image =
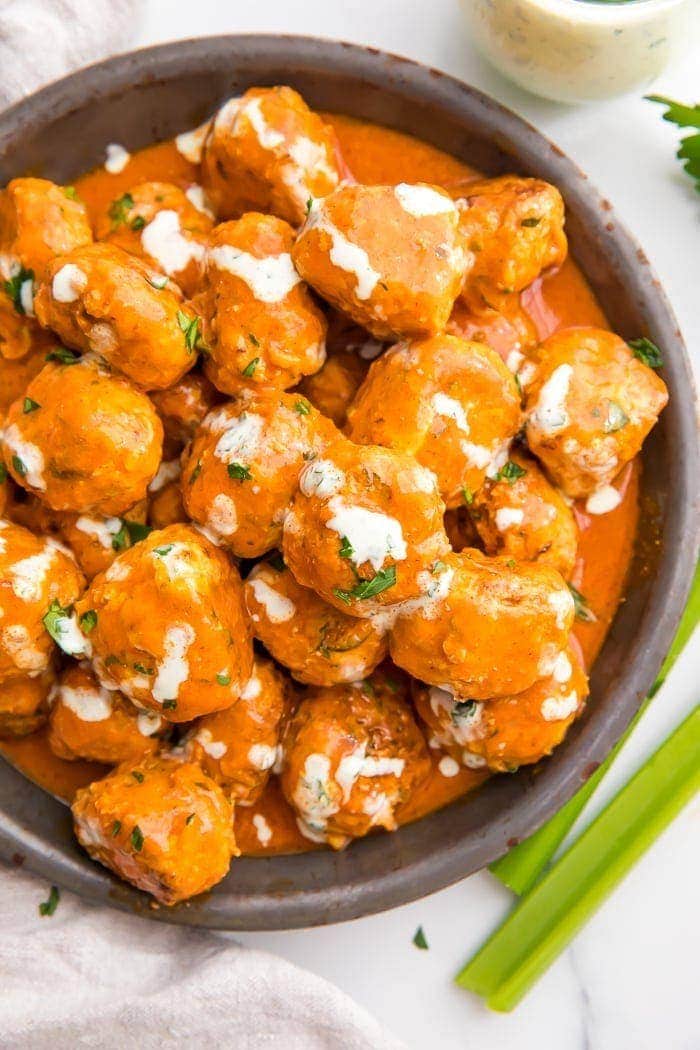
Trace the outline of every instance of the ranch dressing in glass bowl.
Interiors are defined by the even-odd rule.
[[[460,0],[470,33],[476,45],[498,70],[521,86],[539,95],[563,102],[580,102],[608,98],[647,86],[657,77],[672,58],[698,41],[700,20],[700,0]]]

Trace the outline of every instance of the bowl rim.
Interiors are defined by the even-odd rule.
[[[629,271],[625,276],[637,300],[644,305],[667,355],[666,377],[674,395],[668,419],[674,441],[685,451],[668,480],[670,497],[664,531],[664,543],[655,580],[628,653],[628,669],[619,669],[611,686],[616,708],[594,728],[568,764],[562,761],[536,778],[511,810],[477,832],[404,865],[393,865],[389,854],[386,871],[350,879],[329,887],[240,896],[233,892],[207,895],[188,905],[155,910],[147,906],[144,895],[124,885],[76,850],[70,855],[49,846],[31,827],[7,814],[0,829],[0,856],[8,860],[20,853],[29,869],[94,901],[106,902],[159,920],[218,929],[285,929],[352,919],[406,903],[451,884],[491,862],[514,843],[530,834],[571,797],[619,738],[651,686],[672,639],[685,604],[697,558],[700,529],[697,482],[700,471],[692,371],[676,321],[664,293],[641,248],[574,162],[532,125],[484,93],[447,74],[407,58],[374,48],[314,36],[262,33],[195,37],[127,52],[86,67],[48,85],[0,113],[0,155],[24,130],[31,134],[55,120],[135,85],[171,79],[184,68],[206,70],[206,60],[213,52],[233,58],[237,51],[292,62],[296,70],[328,69],[381,86],[388,76],[399,78],[391,87],[407,101],[428,101],[458,121],[467,104],[483,126],[514,147],[520,163],[537,165],[537,158],[545,149],[553,180],[601,230],[614,219],[614,231],[607,236]]]

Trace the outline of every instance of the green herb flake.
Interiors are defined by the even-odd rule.
[[[541,220],[541,217],[529,217],[521,220],[521,226],[527,228],[532,228],[538,226]]]
[[[518,479],[526,475],[527,471],[514,461],[508,460],[503,467],[499,470],[495,476],[495,480],[503,480],[512,485]]]
[[[63,187],[64,195],[68,198],[72,200],[79,200],[77,192],[74,186],[71,185]]]
[[[64,365],[76,365],[80,360],[80,356],[67,348],[62,346],[58,346],[46,355],[46,361],[55,361]]]
[[[667,109],[663,116],[664,120],[674,124],[680,128],[687,128],[700,129],[700,104],[696,104],[692,106],[682,104],[664,96],[648,95],[646,100],[664,105]],[[695,181],[695,188],[700,193],[700,130],[695,133],[687,136],[681,140],[681,144],[676,154],[677,158],[683,162],[684,171]]]
[[[185,337],[185,345],[189,352],[195,352],[201,343],[201,334],[199,330],[200,320],[199,316],[190,317],[181,310],[177,310],[177,317],[178,324]]]
[[[17,313],[24,316],[26,312],[22,299],[22,288],[25,283],[30,282],[32,286],[33,293],[34,271],[20,267],[19,271],[8,280],[4,281],[3,286],[4,290],[13,303],[14,308]]]
[[[628,345],[632,350],[636,358],[649,367],[655,369],[663,367],[663,355],[658,346],[645,336],[637,339],[628,341]]]
[[[50,917],[54,915],[60,899],[59,889],[54,884],[50,889],[49,895],[47,900],[39,904],[39,914],[43,917]]]
[[[242,376],[249,378],[253,376],[259,363],[260,359],[259,357],[255,357],[250,361],[242,371]]]
[[[154,548],[153,553],[160,557],[164,557],[173,550],[174,544],[172,543],[160,547]]]
[[[414,935],[412,943],[419,949],[424,950],[428,950],[429,946],[422,926],[419,926]]]
[[[112,202],[108,210],[108,215],[112,223],[112,229],[116,229],[121,224],[126,224],[129,212],[134,206],[134,200],[132,195],[127,192]]]
[[[625,427],[629,422],[629,418],[617,402],[610,400],[608,403],[608,410],[603,429],[606,434],[614,433],[619,431]]]
[[[233,479],[243,482],[244,481],[253,479],[249,466],[235,462],[228,464],[227,469],[228,476]]]
[[[132,666],[138,673],[148,676],[152,676],[155,672],[154,668],[145,665],[139,662],[135,662]]]
[[[443,573],[447,568],[447,566],[445,562],[441,560],[437,560],[431,567],[431,574],[436,575]]]
[[[143,229],[146,225],[146,221],[144,217],[138,214],[130,223],[130,227],[133,231],[137,232]]]
[[[66,620],[69,620],[73,612],[72,605],[64,608],[57,599],[53,599],[50,604],[48,609],[42,620],[44,626],[51,637],[58,646],[63,649],[65,640],[64,636],[66,632]],[[71,651],[68,655],[75,655]]]
[[[341,542],[339,553],[339,557],[346,559],[353,559],[355,554],[354,550],[347,537],[343,535]]]
[[[224,687],[230,685],[231,679],[230,675],[226,673],[220,673],[216,675],[216,680],[219,685]]]
[[[295,403],[294,408],[295,412],[301,416],[305,416],[309,415],[311,410],[310,406],[306,401],[299,400]]]
[[[118,819],[113,822],[111,836],[116,837],[121,830],[122,824]]]
[[[143,773],[137,770],[132,770],[131,774],[134,779],[139,783],[143,783],[145,778]]]
[[[195,813],[190,813],[187,817],[185,821],[185,825],[190,825],[193,821],[195,818]]]
[[[202,465],[201,461],[198,461],[189,478],[189,484],[191,485],[196,481],[200,474],[202,469]]]
[[[474,499],[474,494],[468,487],[464,486],[462,488],[462,495],[464,502],[467,506],[472,506]]]
[[[128,528],[124,520],[123,519],[119,531],[112,536],[112,549],[118,552],[127,548],[130,544],[130,540]]]
[[[175,710],[177,707],[177,700],[173,699],[167,699],[163,701],[162,706],[164,710]]]
[[[11,461],[13,467],[17,474],[24,478],[27,474],[27,468],[23,461],[17,455],[13,455]]]
[[[306,202],[306,215],[308,216],[310,213],[313,206],[314,200],[312,197],[309,197]]]
[[[87,635],[91,633],[97,625],[98,620],[98,616],[95,610],[89,610],[80,615],[79,621],[79,625],[82,632]]]
[[[510,569],[515,569],[516,567],[516,563],[515,559],[511,558],[509,558],[506,562],[506,566]]]
[[[569,582],[568,586],[571,594],[574,600],[575,612],[575,618],[582,622],[596,622],[597,618],[589,606],[586,597],[575,587]]]
[[[130,840],[133,847],[136,852],[141,852],[144,842],[144,836],[139,826],[135,825],[131,833]]]
[[[260,346],[259,340],[257,338],[253,333],[248,333],[248,338],[252,345],[256,347],[256,348]]]
[[[134,544],[148,537],[153,530],[150,526],[140,522],[132,521],[128,519],[122,519],[123,524],[127,530],[131,544]]]
[[[23,413],[28,414],[39,409],[42,406],[28,396],[23,399]]]
[[[334,589],[333,592],[340,600],[349,605],[353,599],[358,600],[364,600],[376,596],[396,584],[396,566],[393,565],[381,570],[370,580],[362,580],[350,591]]]

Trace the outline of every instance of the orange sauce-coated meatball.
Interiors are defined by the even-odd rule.
[[[470,343],[452,336],[440,335],[429,339],[397,344],[374,362],[348,413],[348,436],[357,443],[383,445],[410,453],[436,474],[442,496],[449,507],[463,502],[465,492],[472,493],[479,488],[488,474],[494,475],[503,464],[510,443],[520,427],[520,397],[514,379],[497,354],[482,344]]]
[[[309,199],[323,197],[337,187],[342,176],[341,165],[335,133],[306,104],[297,92],[285,85],[271,88],[251,88],[239,98],[231,98],[215,115],[206,141],[202,163],[202,182],[218,213],[224,217],[236,217],[249,209],[270,212],[296,226],[303,221]]]
[[[322,414],[329,418],[340,428],[344,427],[347,417],[347,411],[363,381],[367,372],[367,364],[359,356],[352,353],[339,353],[328,357],[320,370],[313,375],[305,378],[300,385],[299,389]]]
[[[148,504],[148,517],[149,523],[153,528],[162,529],[172,524],[183,523],[189,520],[182,501],[182,492],[179,477],[164,486],[150,496]]]
[[[204,421],[183,459],[182,480],[183,503],[189,515],[238,556],[255,558],[280,544],[284,517],[295,493],[299,474],[305,463],[323,455],[325,448],[339,436],[330,421],[325,420],[302,396],[261,391],[243,393],[235,400],[214,410]]]
[[[295,235],[292,226],[273,216],[250,212],[237,221],[222,224],[213,231],[208,252],[203,291],[195,303],[205,319],[205,340],[208,350],[204,371],[217,389],[233,395],[243,387],[269,386],[284,389],[295,385],[303,376],[317,372],[325,358],[326,319],[295,269],[290,254]]]
[[[37,316],[41,324],[54,330],[66,345],[81,352],[93,351],[144,389],[163,389],[175,383],[195,364],[200,337],[199,321],[189,307],[182,307],[178,295],[142,260],[111,244],[96,243],[76,250],[54,260],[35,300]]]
[[[619,337],[605,330],[581,327],[562,330],[547,338],[535,352],[536,373],[527,389],[526,410],[526,437],[530,447],[559,487],[572,498],[591,497],[586,508],[592,513],[601,513],[619,503],[609,489],[610,483],[625,465],[635,456],[668,400],[667,387],[651,368],[636,358],[629,346]]]
[[[205,376],[198,372],[189,372],[176,383],[167,389],[153,392],[149,395],[162,421],[167,442],[175,454],[191,439],[206,416],[222,399],[219,393]]]
[[[489,699],[521,692],[549,674],[559,654],[565,646],[574,616],[574,601],[559,573],[547,566],[516,562],[503,557],[489,558],[474,550],[466,550],[460,554],[451,554],[445,560],[442,592],[424,606],[399,617],[390,635],[390,652],[394,662],[419,680],[448,689],[458,696],[473,699]]]
[[[45,619],[54,602],[63,608],[71,607],[83,590],[85,582],[73,559],[48,538],[35,536],[20,526],[0,520],[0,682],[26,674],[39,674],[48,669],[55,649]]]
[[[327,842],[335,849],[343,848],[350,839],[365,835],[374,827],[396,829],[395,811],[428,774],[429,761],[425,742],[404,696],[394,692],[380,674],[367,682],[312,691],[301,703],[284,737],[284,764],[281,781],[285,796],[296,812],[300,831],[313,841]]]
[[[136,764],[124,763],[109,775],[78,791],[72,807],[76,837],[91,856],[136,887],[149,893],[162,904],[171,905],[209,889],[226,875],[232,855],[236,854],[232,807],[220,787],[195,764],[162,756],[143,759]]]
[[[308,463],[299,478],[299,489],[284,523],[283,558],[300,584],[313,589],[332,606],[353,616],[368,617],[388,605],[419,597],[432,585],[431,567],[449,548],[442,521],[444,506],[439,496],[435,476],[409,455],[375,446],[358,446],[341,439],[320,458]]]
[[[415,683],[414,696],[417,712],[431,730],[431,746],[439,746],[458,762],[470,768],[486,767],[495,772],[513,771],[520,766],[537,762],[561,743],[570,725],[581,712],[588,692],[587,678],[570,648],[560,654],[552,674],[536,682],[520,694],[483,701],[458,699],[448,691]]]
[[[197,721],[185,746],[187,757],[199,763],[209,776],[217,782],[237,805],[249,806],[258,800],[277,761],[282,727],[290,706],[288,682],[269,660],[257,659],[250,679],[233,705],[224,711],[205,716]]]
[[[294,263],[301,276],[323,297],[379,338],[432,335],[444,329],[461,285],[465,258],[458,210],[445,190],[423,184],[411,185],[403,183],[395,187],[344,185],[323,200],[313,200],[292,252]]]
[[[19,398],[9,409],[2,438],[2,450],[8,471],[19,485],[36,494],[53,509],[105,515],[120,514],[145,497],[147,486],[157,471],[162,448],[162,425],[149,399],[123,378],[112,374],[92,357],[79,361],[69,356],[65,364],[60,361],[50,361],[27,387],[24,398]]]
[[[525,561],[534,561],[550,565],[567,578],[571,575],[576,557],[578,532],[573,512],[558,490],[550,484],[534,459],[514,450],[495,479],[489,481],[474,497],[470,509],[475,526],[488,554],[501,554]]]
[[[26,736],[38,730],[46,721],[48,713],[48,698],[54,679],[54,672],[52,667],[36,676],[26,675],[10,678],[0,683],[0,739]]]
[[[102,687],[87,662],[65,668],[52,690],[48,741],[53,754],[64,760],[86,759],[107,764],[116,764],[127,761],[138,761],[141,757],[155,752],[161,743],[159,737],[167,724],[158,715],[148,711],[140,711],[119,693]]]
[[[256,565],[244,583],[244,592],[254,634],[265,646],[277,661],[289,669],[293,677],[306,684],[325,686],[362,680],[377,667],[388,653],[388,641],[385,631],[371,620],[350,616],[327,603],[309,588],[302,586],[277,558]]]
[[[196,206],[184,190],[173,184],[162,182],[146,182],[137,185],[111,202],[107,212],[99,215],[95,227],[95,239],[116,245],[128,252],[144,259],[150,267],[174,280],[187,296],[194,294],[198,289],[202,274],[207,237],[213,226],[212,212],[201,209],[207,205],[200,201],[200,207]]]
[[[72,552],[81,570],[88,580],[109,567],[120,551],[128,548],[147,534],[145,501],[126,511],[123,517],[95,517],[64,512],[54,512],[52,526]]]
[[[108,570],[95,578],[76,608],[80,623],[87,616],[93,622],[88,636],[95,669],[103,685],[121,691],[136,704],[156,711],[169,721],[181,722],[231,706],[250,676],[253,658],[249,626],[245,615],[240,577],[227,556],[189,525],[175,525],[154,532],[118,557]]]

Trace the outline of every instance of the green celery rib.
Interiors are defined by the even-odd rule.
[[[699,704],[552,868],[514,910],[455,979],[457,984],[485,997],[489,1008],[499,1011],[512,1010],[679,811],[700,788],[700,708]]]
[[[663,684],[674,663],[700,621],[700,562],[696,570],[688,601],[676,634],[653,687],[625,732],[605,760],[572,798],[536,832],[496,861],[490,867],[491,872],[516,894],[522,896],[529,892],[549,863],[587,803],[600,781],[646,709],[650,701]]]

